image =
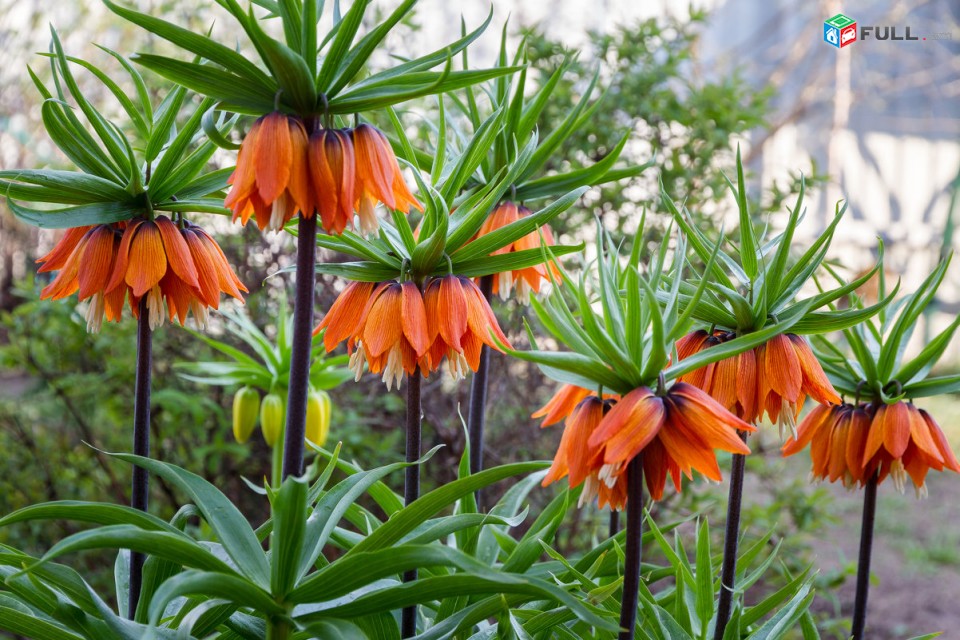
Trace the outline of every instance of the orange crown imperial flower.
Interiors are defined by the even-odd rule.
[[[508,299],[511,292],[515,287],[517,300],[523,304],[529,304],[530,292],[539,293],[543,284],[550,281],[551,274],[558,283],[561,274],[553,263],[530,266],[526,268],[498,273],[493,275],[492,291],[504,300]],[[500,204],[483,223],[477,235],[482,236],[508,225],[532,213],[527,207],[507,201]],[[517,251],[540,248],[541,241],[539,232],[533,232],[522,237],[514,242],[494,251],[492,255],[499,255]],[[555,239],[549,226],[545,225],[539,228],[543,235],[543,240],[547,246],[555,246]]]
[[[324,344],[328,352],[345,340],[351,356],[350,365],[359,381],[365,361],[372,373],[382,373],[389,390],[395,382],[398,387],[404,372],[412,375],[418,366],[425,376],[438,369],[444,357],[448,358],[448,367],[455,378],[462,377],[468,368],[475,371],[479,364],[480,351],[483,344],[500,349],[491,334],[504,344],[509,344],[489,306],[477,287],[468,279],[456,276],[430,279],[423,294],[413,282],[351,283],[339,296],[316,328],[316,332],[325,329]]]
[[[162,305],[166,301],[169,319],[184,323],[188,312],[192,313],[197,324],[205,327],[208,307],[218,308],[220,292],[224,292],[240,300],[247,290],[231,269],[218,245],[205,231],[186,222],[182,229],[165,216],[159,216],[154,220],[138,220],[130,222],[124,231],[115,265],[106,290],[108,294],[116,288],[126,285],[129,289],[131,307],[135,317],[139,317],[139,301],[146,294],[151,328],[157,328],[164,321]]]
[[[258,118],[241,144],[235,171],[227,181],[232,187],[225,200],[225,206],[233,211],[233,219],[246,224],[252,215],[260,229],[280,230],[298,211],[308,217],[313,216],[314,206],[309,178],[307,153],[308,141],[306,130],[300,119],[277,112]]]
[[[573,407],[566,417],[564,429],[558,449],[553,462],[542,483],[543,487],[568,476],[571,488],[579,485],[588,480],[588,486],[581,494],[578,505],[582,507],[595,494],[601,508],[608,505],[619,510],[625,504],[627,496],[626,475],[622,474],[611,487],[606,483],[597,481],[598,469],[601,463],[599,449],[588,447],[589,439],[600,425],[609,405],[592,394],[585,397]],[[565,395],[564,400],[569,400],[573,396],[572,392]],[[563,388],[581,389],[573,385],[567,385]]]
[[[318,209],[324,229],[329,233],[340,234],[353,223],[353,213],[358,213],[360,230],[366,234],[375,232],[379,225],[373,209],[379,201],[389,208],[407,212],[411,206],[422,211],[422,207],[406,186],[397,159],[385,135],[370,124],[362,124],[353,129],[319,129],[308,135],[303,120],[275,111],[257,120],[241,144],[236,167],[228,182],[232,187],[224,203],[244,225],[253,215],[259,228],[278,231],[298,213],[310,219]]]
[[[404,373],[413,374],[429,346],[426,315],[422,296],[415,283],[390,281],[378,283],[353,282],[342,292],[316,328],[315,333],[325,328],[324,343],[328,353],[345,339],[350,353],[350,367],[359,381],[365,361],[372,373],[380,373],[389,390],[395,383],[398,389]]]
[[[44,263],[39,272],[59,270],[57,277],[41,292],[41,298],[61,299],[79,291],[79,300],[92,298],[87,314],[88,330],[98,332],[105,316],[108,321],[119,321],[127,294],[134,317],[139,317],[139,300],[147,294],[151,328],[155,328],[163,323],[162,304],[166,300],[170,321],[176,317],[182,325],[189,311],[199,326],[205,326],[208,307],[219,308],[220,293],[226,293],[240,300],[247,290],[234,273],[216,241],[200,227],[184,221],[182,228],[163,215],[153,220],[138,220],[70,229],[51,252],[37,261]]]
[[[322,129],[311,134],[309,142],[309,167],[313,190],[316,196],[316,204],[324,228],[328,233],[341,234],[347,226],[352,224],[355,198],[356,166],[352,138],[348,130]]]
[[[648,388],[642,387],[628,393],[609,410],[584,440],[583,431],[564,435],[569,445],[562,447],[545,482],[561,478],[569,472],[571,486],[577,486],[581,478],[586,483],[581,499],[581,504],[604,492],[604,499],[615,509],[623,508],[626,492],[621,485],[625,482],[627,465],[643,451],[643,469],[648,489],[654,500],[661,500],[668,472],[679,492],[683,474],[692,479],[692,471],[697,470],[711,480],[720,481],[722,476],[713,450],[719,449],[735,453],[748,454],[749,450],[736,431],[756,431],[754,427],[732,415],[707,394],[690,384],[678,382],[663,396],[656,395]],[[568,419],[567,428],[585,429],[581,409],[587,402],[595,406],[601,402],[595,398],[586,398]],[[583,440],[586,445],[573,446]],[[577,469],[577,478],[573,477],[573,469]],[[616,500],[622,493],[624,500]]]
[[[580,402],[589,396],[597,397],[597,392],[571,384],[563,384],[545,405],[531,415],[532,418],[543,418],[541,428],[548,427],[566,419],[570,415]],[[620,395],[603,393],[603,399],[620,400]]]
[[[61,299],[78,292],[80,302],[92,297],[86,315],[88,330],[95,333],[100,331],[104,317],[109,321],[119,322],[127,291],[127,287],[116,287],[108,292],[107,285],[118,255],[124,223],[77,227],[69,229],[50,252],[36,261],[42,264],[38,272],[59,271],[55,279],[42,290],[41,299]]]
[[[889,475],[902,493],[908,476],[913,483],[918,497],[927,495],[925,479],[929,470],[943,471],[947,469],[960,473],[960,465],[940,427],[926,411],[906,402],[899,401],[892,404],[882,404],[877,408],[872,404],[854,406],[845,404],[838,407],[817,407],[799,425],[797,438],[789,441],[783,446],[783,456],[793,455],[810,443],[814,478],[832,481],[842,479],[845,487],[862,486],[875,474],[880,483]]]
[[[407,212],[411,206],[423,212],[423,207],[414,197],[405,184],[397,159],[385,135],[376,128],[368,124],[362,124],[351,130],[356,161],[356,183],[354,187],[355,206],[360,222],[361,231],[366,234],[375,233],[379,226],[374,211],[377,200],[390,209]]]
[[[510,343],[501,329],[489,304],[477,286],[470,279],[453,275],[432,279],[425,288],[424,297],[428,322],[430,347],[426,355],[426,366],[422,367],[425,371],[435,371],[446,356],[450,374],[455,379],[463,379],[468,369],[475,372],[479,366],[481,351],[484,344],[496,350],[501,350],[494,337],[509,348]]]
[[[838,404],[842,401],[834,389],[805,339],[793,334],[782,334],[753,349],[717,362],[684,375],[679,379],[705,391],[727,409],[745,421],[755,423],[766,413],[770,420],[777,423],[781,430],[786,426],[795,434],[796,420],[808,394],[821,404]],[[716,332],[712,335],[701,329],[686,335],[676,343],[678,358],[682,359],[735,337],[732,332]]]

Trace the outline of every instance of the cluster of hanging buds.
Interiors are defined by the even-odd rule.
[[[812,475],[816,480],[840,481],[848,488],[863,487],[868,479],[876,475],[878,483],[890,476],[898,490],[903,493],[907,478],[912,481],[918,497],[927,495],[926,476],[930,469],[960,471],[960,465],[942,430],[929,413],[908,402],[898,401],[892,404],[846,404],[830,406],[818,406],[800,423],[796,439],[792,438],[783,446],[783,454],[790,457],[811,443]]]
[[[504,300],[508,300],[511,292],[515,290],[517,301],[525,305],[529,304],[531,293],[539,293],[544,285],[552,281],[559,282],[560,274],[555,262],[551,261],[519,269],[503,271],[492,275],[492,293],[498,295]],[[482,237],[532,214],[531,209],[510,201],[505,201],[496,207],[482,225],[477,235]],[[539,249],[542,244],[548,247],[556,245],[552,230],[545,223],[539,230],[526,235],[509,244],[494,251],[490,255],[501,255],[531,249]]]
[[[458,379],[464,377],[467,370],[477,370],[483,344],[499,350],[499,344],[510,345],[488,303],[478,288],[470,279],[454,275],[430,278],[422,290],[413,282],[353,282],[347,286],[318,325],[316,332],[326,328],[323,339],[328,353],[345,339],[351,355],[350,365],[359,380],[365,362],[372,373],[380,373],[389,390],[395,383],[398,387],[405,371],[410,376],[419,368],[424,376],[438,369],[446,357],[450,375]]]
[[[247,289],[236,276],[216,241],[203,229],[185,220],[178,224],[161,214],[152,220],[138,219],[125,222],[70,228],[50,253],[40,258],[40,272],[59,271],[55,279],[42,290],[41,298],[61,299],[79,291],[80,301],[90,299],[86,317],[90,332],[99,332],[104,318],[110,321],[120,321],[124,303],[127,298],[134,316],[139,318],[139,302],[146,295],[150,326],[155,328],[164,322],[163,305],[165,301],[169,319],[184,323],[189,312],[200,327],[205,326],[209,308],[218,309],[221,292],[240,300]]]
[[[407,212],[411,206],[422,211],[422,206],[406,187],[397,159],[385,135],[369,123],[346,129],[319,128],[309,133],[307,125],[298,117],[274,112],[257,119],[240,147],[236,168],[228,181],[232,186],[224,205],[232,210],[234,220],[238,219],[245,225],[252,215],[260,229],[279,230],[298,213],[308,218],[318,212],[324,229],[329,233],[339,234],[352,224],[356,213],[361,231],[367,234],[375,232],[379,226],[373,209],[378,201],[390,209]]]

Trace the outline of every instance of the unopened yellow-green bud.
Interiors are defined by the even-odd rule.
[[[260,412],[261,428],[264,438],[268,445],[272,448],[277,441],[279,436],[283,430],[285,413],[285,403],[283,398],[277,393],[270,393],[262,400]]]
[[[332,405],[329,395],[324,391],[314,391],[308,395],[306,419],[306,439],[318,446],[323,446],[327,439],[329,431]]]
[[[233,433],[237,442],[244,443],[249,439],[257,423],[260,406],[260,396],[258,391],[248,386],[245,386],[238,390],[233,399]]]

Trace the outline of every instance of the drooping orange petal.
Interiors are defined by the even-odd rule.
[[[803,337],[793,334],[786,334],[793,346],[801,367],[803,380],[803,390],[810,395],[821,404],[840,404],[841,400],[823,370],[807,342]]]
[[[929,458],[939,464],[941,470],[944,460],[930,431],[927,423],[920,414],[916,407],[911,404],[907,404],[906,408],[908,412],[910,431],[910,437],[913,443]]]
[[[375,128],[367,124],[362,124],[353,129],[353,144],[355,152],[357,181],[360,185],[362,192],[369,194],[391,209],[395,209],[397,204],[392,190],[393,182],[393,173],[386,154],[389,150],[390,156],[392,153],[387,142],[386,149],[381,141],[380,132]],[[362,193],[357,193],[355,197],[360,198]]]
[[[753,423],[758,419],[757,410],[757,362],[754,350],[748,350],[738,356],[738,364],[736,386],[736,396],[741,410],[737,413],[738,417],[749,423]]]
[[[67,229],[64,235],[49,253],[35,261],[44,264],[38,268],[38,273],[61,270],[64,266],[80,241],[88,231],[94,228],[91,224],[87,226],[75,227]]]
[[[781,449],[783,456],[791,456],[802,450],[816,437],[820,437],[827,425],[831,423],[835,412],[834,408],[829,405],[818,404],[797,426],[797,438],[789,437]]]
[[[832,483],[844,476],[847,469],[846,460],[846,452],[851,432],[851,411],[842,411],[835,423],[829,443],[829,457],[826,465],[829,479]]]
[[[591,448],[588,444],[589,439],[604,417],[604,402],[596,397],[585,399],[575,410],[567,420],[564,437],[570,432],[569,443],[569,448],[567,452],[571,486],[578,486],[587,476],[596,471],[600,464],[598,447]]]
[[[402,284],[402,294],[401,313],[403,333],[410,345],[416,353],[418,358],[424,354],[431,345],[427,332],[427,320],[422,295],[415,283],[408,281]]]
[[[124,303],[128,289],[126,286],[120,286],[105,294],[104,297],[104,312],[105,316],[108,321],[119,321],[122,316],[122,312]]]
[[[220,290],[217,269],[212,257],[208,252],[201,239],[193,230],[188,228],[184,232],[184,238],[197,271],[198,289],[200,299],[208,306],[218,309]]]
[[[374,283],[366,282],[351,282],[337,298],[317,327],[318,330],[326,328],[324,336],[324,345],[327,352],[331,351],[341,342],[351,336],[358,335],[361,329],[360,321],[365,308],[374,288]]]
[[[164,250],[161,234],[155,222],[146,221],[138,227],[130,245],[129,260],[125,280],[137,297],[141,296],[158,284],[161,279],[167,271],[167,260]]]
[[[169,264],[174,273],[188,286],[195,289],[199,289],[198,274],[189,247],[180,229],[166,216],[161,215],[156,217],[154,221],[159,231],[163,241],[163,247]]]
[[[627,463],[641,451],[657,434],[663,426],[666,414],[662,399],[655,396],[647,388],[639,388],[629,393],[609,411],[589,440],[589,447],[604,447],[603,463],[608,464]]]
[[[864,454],[871,423],[871,418],[865,409],[857,406],[851,413],[850,431],[848,437],[846,455],[846,466],[854,481],[861,483],[864,479]]]
[[[261,199],[268,205],[274,202],[285,190],[289,181],[293,158],[293,145],[287,116],[277,111],[263,117],[256,141],[253,157],[255,167],[257,188]]]
[[[467,309],[467,319],[469,328],[487,345],[499,351],[502,350],[490,335],[494,336],[508,348],[512,348],[508,339],[501,329],[495,316],[489,304],[477,286],[470,279],[459,277],[460,283],[463,291]]]
[[[542,408],[532,414],[531,418],[544,418],[541,427],[553,425],[567,417],[580,402],[589,395],[592,391],[570,384],[564,384]]]
[[[718,448],[737,453],[749,453],[749,449],[736,433],[738,431],[754,432],[756,428],[733,415],[703,391],[687,383],[675,383],[666,396],[672,411],[669,420],[674,412],[679,413],[687,424],[693,426],[697,432],[711,447]]]
[[[657,435],[669,455],[673,459],[688,478],[692,477],[691,469],[699,471],[708,478],[717,482],[723,480],[713,449],[699,437],[698,432],[689,428],[682,419],[678,420],[675,416],[671,417]]]
[[[595,471],[595,461],[598,451],[589,449],[587,442],[590,436],[603,417],[603,402],[596,398],[588,398],[578,405],[567,419],[554,462],[543,482],[545,486],[569,474],[571,487],[579,486],[589,474]]]
[[[671,462],[664,446],[659,439],[655,438],[643,450],[643,468],[646,487],[652,499],[656,501],[661,500]],[[679,491],[680,480],[679,473],[674,478],[677,489]]]
[[[308,138],[303,123],[298,119],[288,117],[288,127],[291,145],[291,161],[289,179],[286,186],[287,192],[296,204],[296,207],[304,217],[309,218],[313,216],[315,208],[314,190],[311,189],[310,174],[308,163]]]
[[[866,468],[871,459],[882,449],[884,440],[884,433],[883,416],[886,411],[886,405],[881,404],[872,415],[868,434],[864,448],[863,456],[861,464]]]
[[[111,291],[122,283],[125,279],[129,258],[130,247],[135,233],[144,222],[143,220],[136,220],[127,225],[124,231],[117,254],[117,259],[109,282],[106,287],[107,292]]]
[[[803,378],[799,358],[790,340],[784,335],[778,335],[768,341],[765,345],[764,375],[770,388],[781,396],[792,402],[796,402],[801,390]]]
[[[391,283],[373,303],[370,308],[364,323],[362,340],[367,354],[376,357],[383,353],[400,340],[403,335],[402,316],[402,286],[398,283]]]
[[[884,448],[895,458],[901,457],[905,451],[910,441],[910,414],[905,403],[901,401],[890,405],[886,405],[879,410],[875,421],[880,420],[883,433]]]
[[[113,269],[117,249],[119,243],[113,230],[107,225],[99,225],[90,232],[80,260],[83,268],[78,271],[79,299],[84,300],[95,293],[104,291]]]
[[[930,434],[936,444],[937,448],[940,453],[945,467],[954,471],[960,473],[960,463],[949,444],[943,432],[939,426],[929,413],[920,408],[919,413],[926,424]]]
[[[461,338],[466,331],[468,326],[467,303],[465,299],[463,289],[458,278],[454,276],[446,276],[440,280],[438,288],[438,314],[435,320],[439,334],[448,345],[457,351],[461,350]]]
[[[244,203],[255,188],[256,178],[256,164],[255,160],[258,135],[262,121],[258,119],[252,126],[242,143],[238,154],[236,168],[228,180],[232,187],[225,200],[225,206],[234,211],[234,221],[239,216],[245,224],[251,212],[243,216]]]
[[[713,371],[708,393],[723,407],[729,411],[734,410],[738,400],[737,395],[738,357],[734,356],[718,361]]]

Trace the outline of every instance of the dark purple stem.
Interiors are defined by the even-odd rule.
[[[407,377],[406,451],[406,463],[414,463],[421,457],[421,435],[422,417],[421,394],[421,376],[419,366],[413,374]],[[412,464],[405,469],[404,504],[408,505],[418,499],[420,494],[420,465]],[[402,638],[411,638],[416,634],[417,606],[413,605],[402,610],[401,630]],[[417,580],[417,570],[413,569],[404,573],[403,578],[404,583]]]
[[[302,475],[303,469],[306,412],[309,386],[313,328],[317,222],[317,214],[308,218],[300,215],[298,225],[298,249],[297,253],[293,334],[287,405],[282,478]]]
[[[875,473],[867,482],[864,491],[864,503],[862,515],[862,524],[858,566],[855,599],[852,623],[852,640],[863,640],[866,622],[866,615],[875,518],[878,480],[878,473]]]
[[[634,640],[637,615],[642,545],[643,503],[643,471],[642,452],[629,463],[627,471],[627,505],[625,543],[625,564],[621,608],[619,640]]]
[[[470,449],[470,470],[471,474],[479,473],[483,466],[485,414],[488,384],[488,373],[490,353],[490,349],[485,343],[481,348],[479,364],[471,383],[468,419],[468,434]],[[492,274],[481,278],[479,287],[485,298],[489,301],[491,297],[493,278]],[[478,489],[475,495],[478,510],[480,510],[481,493]]]
[[[713,640],[722,640],[727,625],[731,617],[735,590],[738,546],[742,506],[742,499],[745,465],[745,456],[741,454],[733,454],[726,523],[724,547],[721,572],[721,583],[716,626]],[[746,432],[739,432],[741,439],[746,440]]]
[[[149,312],[146,295],[140,299],[137,329],[137,350],[133,442],[133,454],[148,458],[150,454],[150,418],[152,355],[152,332],[149,321]],[[133,619],[139,602],[142,582],[142,572],[145,559],[144,553],[130,552],[128,618]],[[134,466],[132,475],[131,506],[142,511],[148,511],[149,484],[147,470],[139,466]]]

